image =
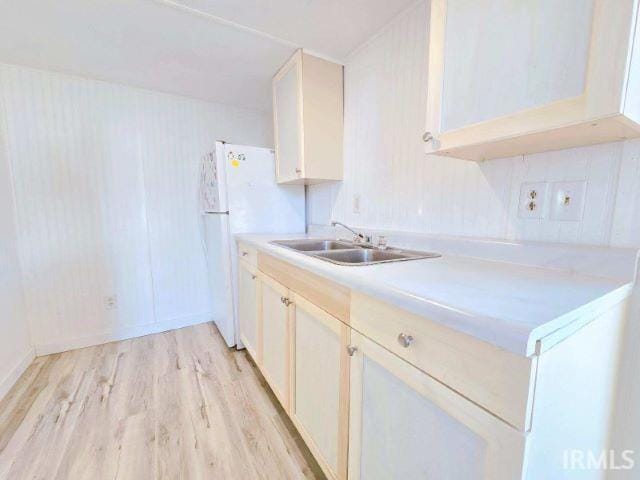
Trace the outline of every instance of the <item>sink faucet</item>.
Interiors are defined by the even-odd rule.
[[[371,244],[371,237],[362,233],[356,231],[347,225],[343,223],[336,221],[332,221],[331,224],[334,227],[339,225],[353,233],[354,237],[353,238],[353,243],[358,243]]]

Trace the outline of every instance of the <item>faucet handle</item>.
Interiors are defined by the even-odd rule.
[[[354,235],[353,239],[353,243],[358,244],[369,245],[370,247],[371,243],[371,236],[363,234],[364,233],[359,233]]]
[[[386,237],[383,235],[379,235],[378,237],[377,248],[381,250],[384,250],[388,248]]]

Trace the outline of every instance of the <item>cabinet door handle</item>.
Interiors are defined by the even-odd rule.
[[[295,170],[296,174],[300,175],[302,172],[302,170],[298,168]]]
[[[248,256],[248,252],[247,251],[243,251],[242,254],[243,258],[244,257]]]
[[[434,138],[431,132],[428,131],[423,134],[422,138],[425,143],[430,142]]]
[[[401,332],[398,336],[398,341],[401,346],[405,348],[407,348],[413,343],[414,339],[411,335],[407,335]]]
[[[254,280],[258,277],[257,276],[252,274],[251,276],[252,280]]]
[[[280,297],[281,303],[285,304],[287,307],[293,303],[289,298],[285,297]]]
[[[348,345],[346,348],[347,348],[347,352],[349,356],[353,356],[355,354],[358,349],[357,347],[352,345]]]

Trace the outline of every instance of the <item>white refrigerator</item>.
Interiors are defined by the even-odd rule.
[[[216,149],[203,159],[200,186],[200,203],[202,207],[203,239],[211,295],[213,318],[227,345],[242,348],[239,338],[238,325],[238,281],[237,251],[234,235],[238,233],[305,233],[305,194],[303,185],[277,185],[275,177],[275,164],[273,151],[269,149],[216,142]]]

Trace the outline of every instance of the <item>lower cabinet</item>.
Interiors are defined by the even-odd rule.
[[[508,480],[522,478],[525,443],[524,436],[487,412],[357,332],[351,331],[351,346],[356,349],[351,361],[350,380],[349,462],[349,479],[387,479]]]
[[[243,340],[267,381],[328,478],[335,480],[435,479],[440,480],[505,480],[522,479],[526,475],[524,465],[526,434],[508,424],[392,352],[330,314],[326,295],[313,302],[295,292],[297,284],[312,285],[311,281],[282,276],[283,284],[261,271],[251,272],[251,268],[240,268],[241,309],[241,330]]]
[[[278,399],[287,411],[289,407],[289,346],[288,342],[289,320],[289,313],[292,308],[288,297],[289,293],[287,288],[266,275],[260,275],[260,311],[262,335],[261,361],[260,365],[264,376]]]
[[[290,403],[290,414],[294,423],[328,478],[345,479],[347,472],[349,357],[347,353],[350,331],[349,327],[323,310],[298,295],[293,294],[295,312],[292,317],[291,334],[291,377],[292,393]]]
[[[564,465],[567,449],[580,448],[579,452],[607,452],[609,415],[616,363],[611,361],[621,341],[628,304],[623,302],[552,349],[529,359],[517,358],[462,337],[397,308],[343,289],[292,265],[270,259],[261,261],[259,251],[255,265],[240,260],[241,337],[268,383],[328,478],[334,480],[535,480],[563,478],[602,478],[602,470],[575,470],[571,476]],[[589,400],[576,406],[576,391]],[[584,369],[587,360],[599,368]],[[535,388],[535,408],[530,404]]]
[[[238,260],[238,282],[239,298],[238,311],[240,335],[240,340],[254,359],[258,362],[258,347],[259,343],[258,338],[259,334],[258,311],[257,305],[258,285],[257,272],[254,266],[246,264],[243,260]]]

